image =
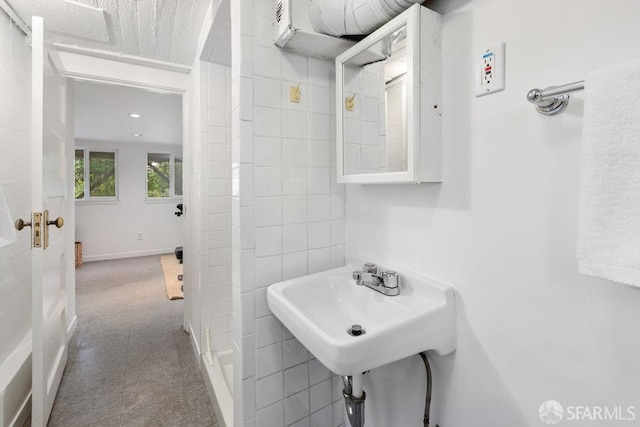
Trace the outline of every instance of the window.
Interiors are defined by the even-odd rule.
[[[75,200],[94,200],[115,199],[117,195],[116,156],[116,151],[93,151],[89,149],[78,149],[75,150]]]
[[[146,194],[148,199],[170,198],[182,197],[183,193],[182,185],[183,181],[183,166],[182,155],[178,154],[160,153],[148,153],[147,158],[147,190]]]

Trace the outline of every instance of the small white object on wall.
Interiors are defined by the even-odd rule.
[[[16,232],[14,225],[4,193],[0,185],[0,247],[6,246],[17,241],[17,237]]]
[[[474,72],[476,77],[476,97],[483,96],[495,92],[501,91],[505,89],[505,43],[501,42],[483,50],[479,53],[477,58]]]

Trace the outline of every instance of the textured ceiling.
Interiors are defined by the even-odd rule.
[[[181,95],[158,93],[130,87],[76,81],[74,85],[75,119],[75,130],[77,139],[127,143],[127,142],[144,143],[171,144],[182,145],[182,99]],[[137,113],[143,116],[136,119],[128,117],[128,113]],[[141,137],[132,136],[132,133],[140,133]]]
[[[214,8],[215,17],[206,43],[203,50],[201,59],[207,61],[229,66],[231,65],[231,31],[230,8],[229,0],[214,0],[214,5],[217,9]]]
[[[198,38],[210,0],[22,0],[6,0],[12,8],[29,27],[33,15],[43,16],[54,42],[91,49],[96,49],[190,66],[195,58]],[[228,17],[228,0],[226,11]]]

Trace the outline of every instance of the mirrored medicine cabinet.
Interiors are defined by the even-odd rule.
[[[336,58],[337,138],[337,182],[342,183],[406,183],[441,182],[441,61],[441,16],[435,12],[416,4],[371,34]]]

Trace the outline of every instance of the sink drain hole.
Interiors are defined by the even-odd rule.
[[[366,331],[361,325],[355,324],[351,326],[347,331],[348,334],[355,337],[363,335],[367,332]]]

